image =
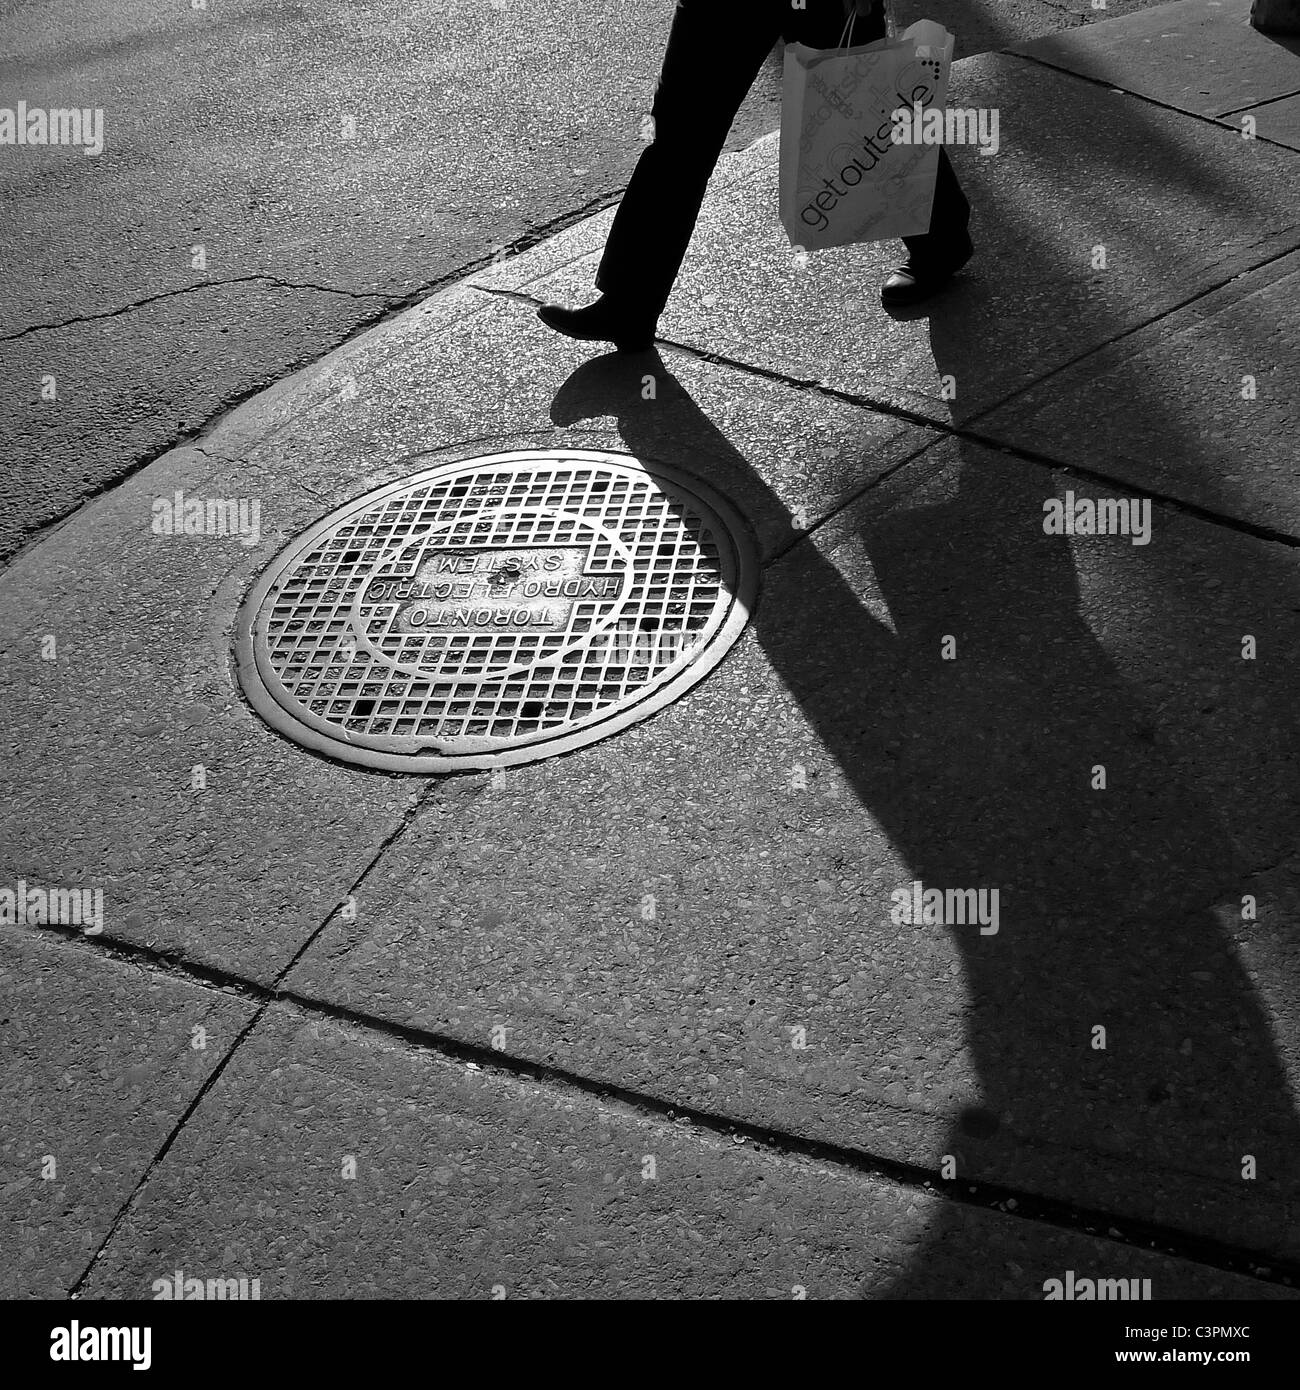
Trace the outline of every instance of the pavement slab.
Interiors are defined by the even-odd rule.
[[[1178,0],[1090,26],[1047,35],[1011,47],[1009,52],[1025,55],[1064,70],[1201,116],[1220,117],[1276,98],[1300,93],[1300,44],[1259,32],[1250,25],[1251,0]]]
[[[798,381],[806,381],[958,424],[1073,360],[1299,243],[1300,217],[1293,195],[1295,164],[1291,152],[1231,134],[1018,57],[986,54],[954,65],[949,105],[998,108],[1001,145],[995,157],[955,146],[951,158],[971,202],[977,258],[926,315],[888,316],[879,304],[879,282],[900,257],[896,242],[796,255],[777,220],[777,137],[729,157],[728,183],[712,192],[660,329],[661,338]],[[475,282],[568,303],[588,301],[598,259],[594,226],[555,239],[544,259],[526,261]],[[953,380],[941,369],[943,352],[965,358],[971,370]],[[1079,131],[1124,130],[1125,138],[1081,144]],[[949,336],[936,342],[928,329],[937,314],[945,315]]]
[[[230,400],[262,387],[318,356],[320,343],[343,339],[359,319],[384,307],[381,296],[351,296],[317,288],[268,285],[264,276],[247,283],[198,287],[164,296],[131,311],[39,329],[0,344],[0,378],[25,385],[24,399],[12,402],[2,430],[7,469],[0,487],[0,556],[12,555],[27,535],[133,471],[139,463],[192,436]],[[210,322],[214,330],[196,344],[185,333],[196,320]],[[128,353],[138,360],[129,378],[122,375],[121,362]],[[157,352],[157,343],[174,342],[172,351]]]
[[[1142,328],[1027,389],[1001,407],[970,423],[983,434],[1198,506],[1223,516],[1300,538],[1300,503],[1295,484],[1300,408],[1295,399],[1295,362],[1300,359],[1300,255],[1290,254],[1243,275],[1178,312]],[[930,323],[939,361],[960,377],[975,367],[945,345],[960,341],[959,314],[938,308]]]
[[[493,1069],[481,1069],[359,1030],[276,1007],[259,1026],[200,1107],[96,1266],[83,1297],[151,1299],[159,1279],[257,1279],[260,1298],[723,1298],[1042,1297],[1044,1281],[1070,1269],[1103,1277],[1149,1279],[1152,1299],[1297,1297],[1293,1290],[971,1205],[957,1211],[939,1193],[737,1141],[737,1137]],[[930,1233],[947,1219],[944,1242],[935,1246]]]
[[[1300,740],[1292,699],[1299,634],[1295,553],[1158,508],[1149,548],[1122,537],[1045,537],[1043,503],[1069,484],[1034,466],[951,440],[936,446],[767,569],[753,628],[695,694],[612,742],[532,767],[455,780],[456,795],[425,806],[367,879],[353,922],[337,916],[285,981],[297,994],[481,1045],[499,1028],[512,1054],[633,1089],[935,1170],[952,1153],[961,1173],[1294,1258],[1298,1136],[1288,1091],[1300,1060],[1289,986],[1295,955],[1268,949],[1241,914],[1256,877],[1292,855]],[[904,925],[892,920],[892,893],[913,883],[1000,889],[1001,927]],[[1300,911],[1286,878],[1257,907],[1284,937]],[[1268,659],[1243,661],[1241,633],[1253,633]],[[1092,790],[1098,764],[1110,770],[1110,791]],[[1256,1155],[1259,1179],[1240,1178],[1246,1154]],[[1098,1051],[1091,1042],[1100,1024],[1114,1040]],[[945,635],[966,658],[942,660]]]
[[[267,731],[235,694],[230,648],[232,616],[245,586],[282,543],[316,517],[321,504],[290,479],[231,477],[229,465],[186,448],[97,501],[9,569],[0,601],[0,708],[3,712],[4,804],[0,819],[0,880],[98,888],[105,894],[105,937],[191,958],[268,984],[341,901],[414,802],[420,783],[371,777],[303,756]],[[257,545],[246,546],[240,536],[154,534],[154,501],[174,499],[177,490],[189,498],[243,501],[260,503]]]
[[[5,1258],[0,1267],[0,1298],[63,1298],[84,1271],[118,1213],[223,1056],[252,1017],[254,1005],[236,995],[146,971],[40,929],[0,927],[0,1030],[7,1064],[0,1075],[0,1216],[6,1229]]]

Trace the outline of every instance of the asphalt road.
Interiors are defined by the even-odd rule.
[[[104,148],[96,157],[70,147],[0,147],[0,377],[8,388],[0,422],[0,562],[103,490],[179,443],[196,440],[227,410],[370,324],[499,255],[523,248],[620,195],[638,152],[672,8],[671,0],[558,5],[552,0],[468,0],[450,3],[343,0],[206,0],[206,8],[131,0],[0,0],[0,106],[103,108]],[[1086,3],[910,1],[897,11],[900,24],[926,12],[959,34],[958,57],[1136,7],[1124,0],[1099,13]],[[779,124],[779,66],[772,60],[737,122],[731,144],[739,148]]]

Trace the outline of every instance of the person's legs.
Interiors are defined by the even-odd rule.
[[[970,207],[944,149],[940,147],[929,229],[924,233],[902,238],[908,253],[906,264],[891,274],[882,290],[882,300],[887,304],[912,303],[929,296],[969,259],[973,249],[969,237]],[[840,39],[829,32],[837,21],[835,14],[809,12],[807,19],[787,30],[787,36],[815,47],[837,46]],[[871,15],[855,17],[849,41],[855,45],[873,42],[887,37],[885,10],[881,4]]]
[[[780,35],[781,19],[790,0],[678,0],[652,111],[654,137],[642,152],[611,226],[595,283],[603,296],[596,304],[575,311],[547,304],[538,313],[549,326],[577,338],[614,341],[621,348],[648,347],[687,250],[709,180],[737,112],[766,57]]]
[[[738,110],[780,32],[777,18],[784,0],[679,0],[651,113],[654,121],[653,138],[642,153],[614,219],[597,276],[596,287],[610,296],[644,305],[657,318],[668,298],[693,232],[708,182]]]
[[[930,228],[925,234],[902,238],[913,262],[941,263],[953,259],[954,255],[965,243],[969,227],[970,205],[957,179],[945,149],[941,147],[938,153],[938,167]]]
[[[547,325],[576,338],[613,341],[622,348],[648,347],[687,250],[708,183],[737,112],[768,53],[779,38],[819,48],[838,47],[845,29],[844,0],[811,0],[799,10],[788,0],[678,0],[653,108],[653,138],[642,153],[614,219],[595,281],[603,296],[597,303],[577,311],[546,304],[538,312]],[[929,232],[905,239],[910,261],[891,276],[881,297],[888,303],[910,302],[931,292],[969,257],[969,206],[942,149]],[[884,9],[854,20],[850,42],[864,44],[886,36]]]
[[[908,306],[926,299],[947,284],[972,256],[973,246],[969,233],[970,206],[957,180],[945,150],[940,147],[935,191],[929,230],[923,234],[903,238],[908,252],[906,261],[889,275],[881,288],[882,303],[888,307]]]

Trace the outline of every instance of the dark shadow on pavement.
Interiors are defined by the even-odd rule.
[[[960,1174],[1151,1221],[1257,1255],[1259,1265],[1296,1267],[1300,1132],[1270,1013],[1242,963],[1242,943],[1284,941],[1300,912],[1300,860],[1294,845],[1300,765],[1300,589],[1293,552],[1208,523],[1185,523],[1165,541],[1157,511],[1135,609],[1131,581],[1116,628],[1179,638],[1117,666],[1090,627],[1071,539],[1043,533],[1043,503],[1058,494],[1050,469],[953,437],[906,465],[899,482],[917,480],[909,498],[872,511],[872,492],[828,526],[855,526],[895,628],[879,623],[819,546],[804,540],[768,567],[753,624],[758,640],[814,732],[917,878],[930,887],[1000,887],[1003,919],[997,936],[953,926],[966,984],[965,1044],[980,1076],[980,1103],[952,1117],[946,1146]],[[1032,350],[1004,299],[1031,290],[1095,343],[1117,338],[1133,325],[1079,266],[1094,235],[1121,230],[1148,276],[1174,276],[1190,242],[1155,201],[1135,217],[1123,190],[1158,182],[1174,205],[1225,199],[1234,186],[1213,158],[1199,159],[1166,137],[1168,114],[1124,98],[1124,137],[1089,145],[1089,225],[1065,230],[1080,241],[1079,265],[1064,267],[1046,229],[971,157],[956,162],[974,209],[977,261],[927,312],[936,373],[959,382],[950,422],[979,429],[960,388]],[[589,361],[561,387],[551,411],[557,423],[613,415],[629,451],[696,472],[778,516],[786,509],[655,355]],[[1081,403],[1077,444],[1122,401],[1137,404],[1173,457],[1201,426],[1195,382],[1174,383],[1112,366],[1102,398]],[[955,1261],[981,1260],[962,1212],[950,1203],[891,1297],[943,1297]],[[863,1035],[860,1072],[894,1061],[899,1079],[916,1076],[907,1041]],[[1273,364],[1286,327],[1248,321],[1237,327],[1247,362]],[[1022,127],[1034,164],[1074,178],[1076,143],[1045,139]],[[1204,495],[1230,515],[1243,505],[1234,479],[1200,476]],[[1241,216],[1276,220],[1267,189]],[[1250,632],[1260,641],[1260,662],[1242,661],[1240,638]],[[1126,495],[1088,480],[1073,485],[1088,496]],[[1028,1257],[1038,1232],[1046,1248],[1052,1229],[1025,1223]],[[1241,916],[1246,896],[1258,896],[1260,923]],[[641,398],[645,372],[658,377],[657,400]],[[956,637],[958,660],[941,660],[943,636]],[[1086,562],[1110,574],[1114,556],[1090,554]],[[1092,787],[1096,765],[1107,768],[1107,790]],[[1093,1048],[1094,1028],[1106,1028],[1106,1050]],[[1100,444],[1094,470],[1109,472]]]
[[[982,1086],[981,1104],[953,1117],[946,1151],[956,1157],[959,1177],[995,1181],[1069,1200],[1086,1190],[1095,1204],[1263,1249],[1280,1241],[1278,1201],[1295,1191],[1300,1135],[1262,1005],[1214,908],[1249,892],[1249,868],[1225,820],[1223,787],[1239,751],[1191,758],[1112,662],[1080,615],[1080,593],[1068,539],[1043,534],[1043,501],[1055,494],[1049,470],[950,441],[946,471],[934,469],[933,500],[873,517],[868,493],[859,532],[896,629],[876,621],[836,567],[806,540],[768,568],[753,625],[775,672],[913,874],[929,887],[1000,887],[1003,913],[998,935],[952,926],[966,972],[966,1042]],[[612,414],[630,452],[704,474],[736,496],[735,478],[785,510],[656,356],[602,357],[584,364],[564,383],[551,409],[557,425]],[[960,1210],[949,1205],[894,1297],[942,1297],[953,1261],[979,1258]],[[971,372],[977,335],[961,325],[962,299],[955,291],[931,320],[939,371]],[[862,1036],[861,1070],[895,1059],[900,1080],[910,1075],[907,1042]],[[1264,756],[1277,731],[1255,714],[1240,729],[1251,757]],[[1249,581],[1285,591],[1290,574],[1258,572]],[[1242,1181],[1242,1155],[1254,1155],[1262,1180]],[[941,638],[955,636],[959,659],[941,660]],[[657,377],[657,400],[641,399],[645,373]],[[1108,790],[1092,789],[1092,768],[1106,766]],[[933,451],[907,466],[923,478]],[[1106,1050],[1092,1047],[1096,1026],[1106,1028]],[[882,930],[889,930],[889,896],[880,903]]]

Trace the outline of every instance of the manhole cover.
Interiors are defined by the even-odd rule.
[[[618,454],[567,451],[504,453],[431,468],[353,500],[322,519],[289,546],[255,585],[238,615],[237,650],[241,683],[256,709],[275,727],[303,745],[365,766],[422,773],[527,762],[564,752],[612,734],[676,698],[714,667],[742,629],[753,601],[758,566],[745,527],[728,503],[703,484],[672,469]]]

